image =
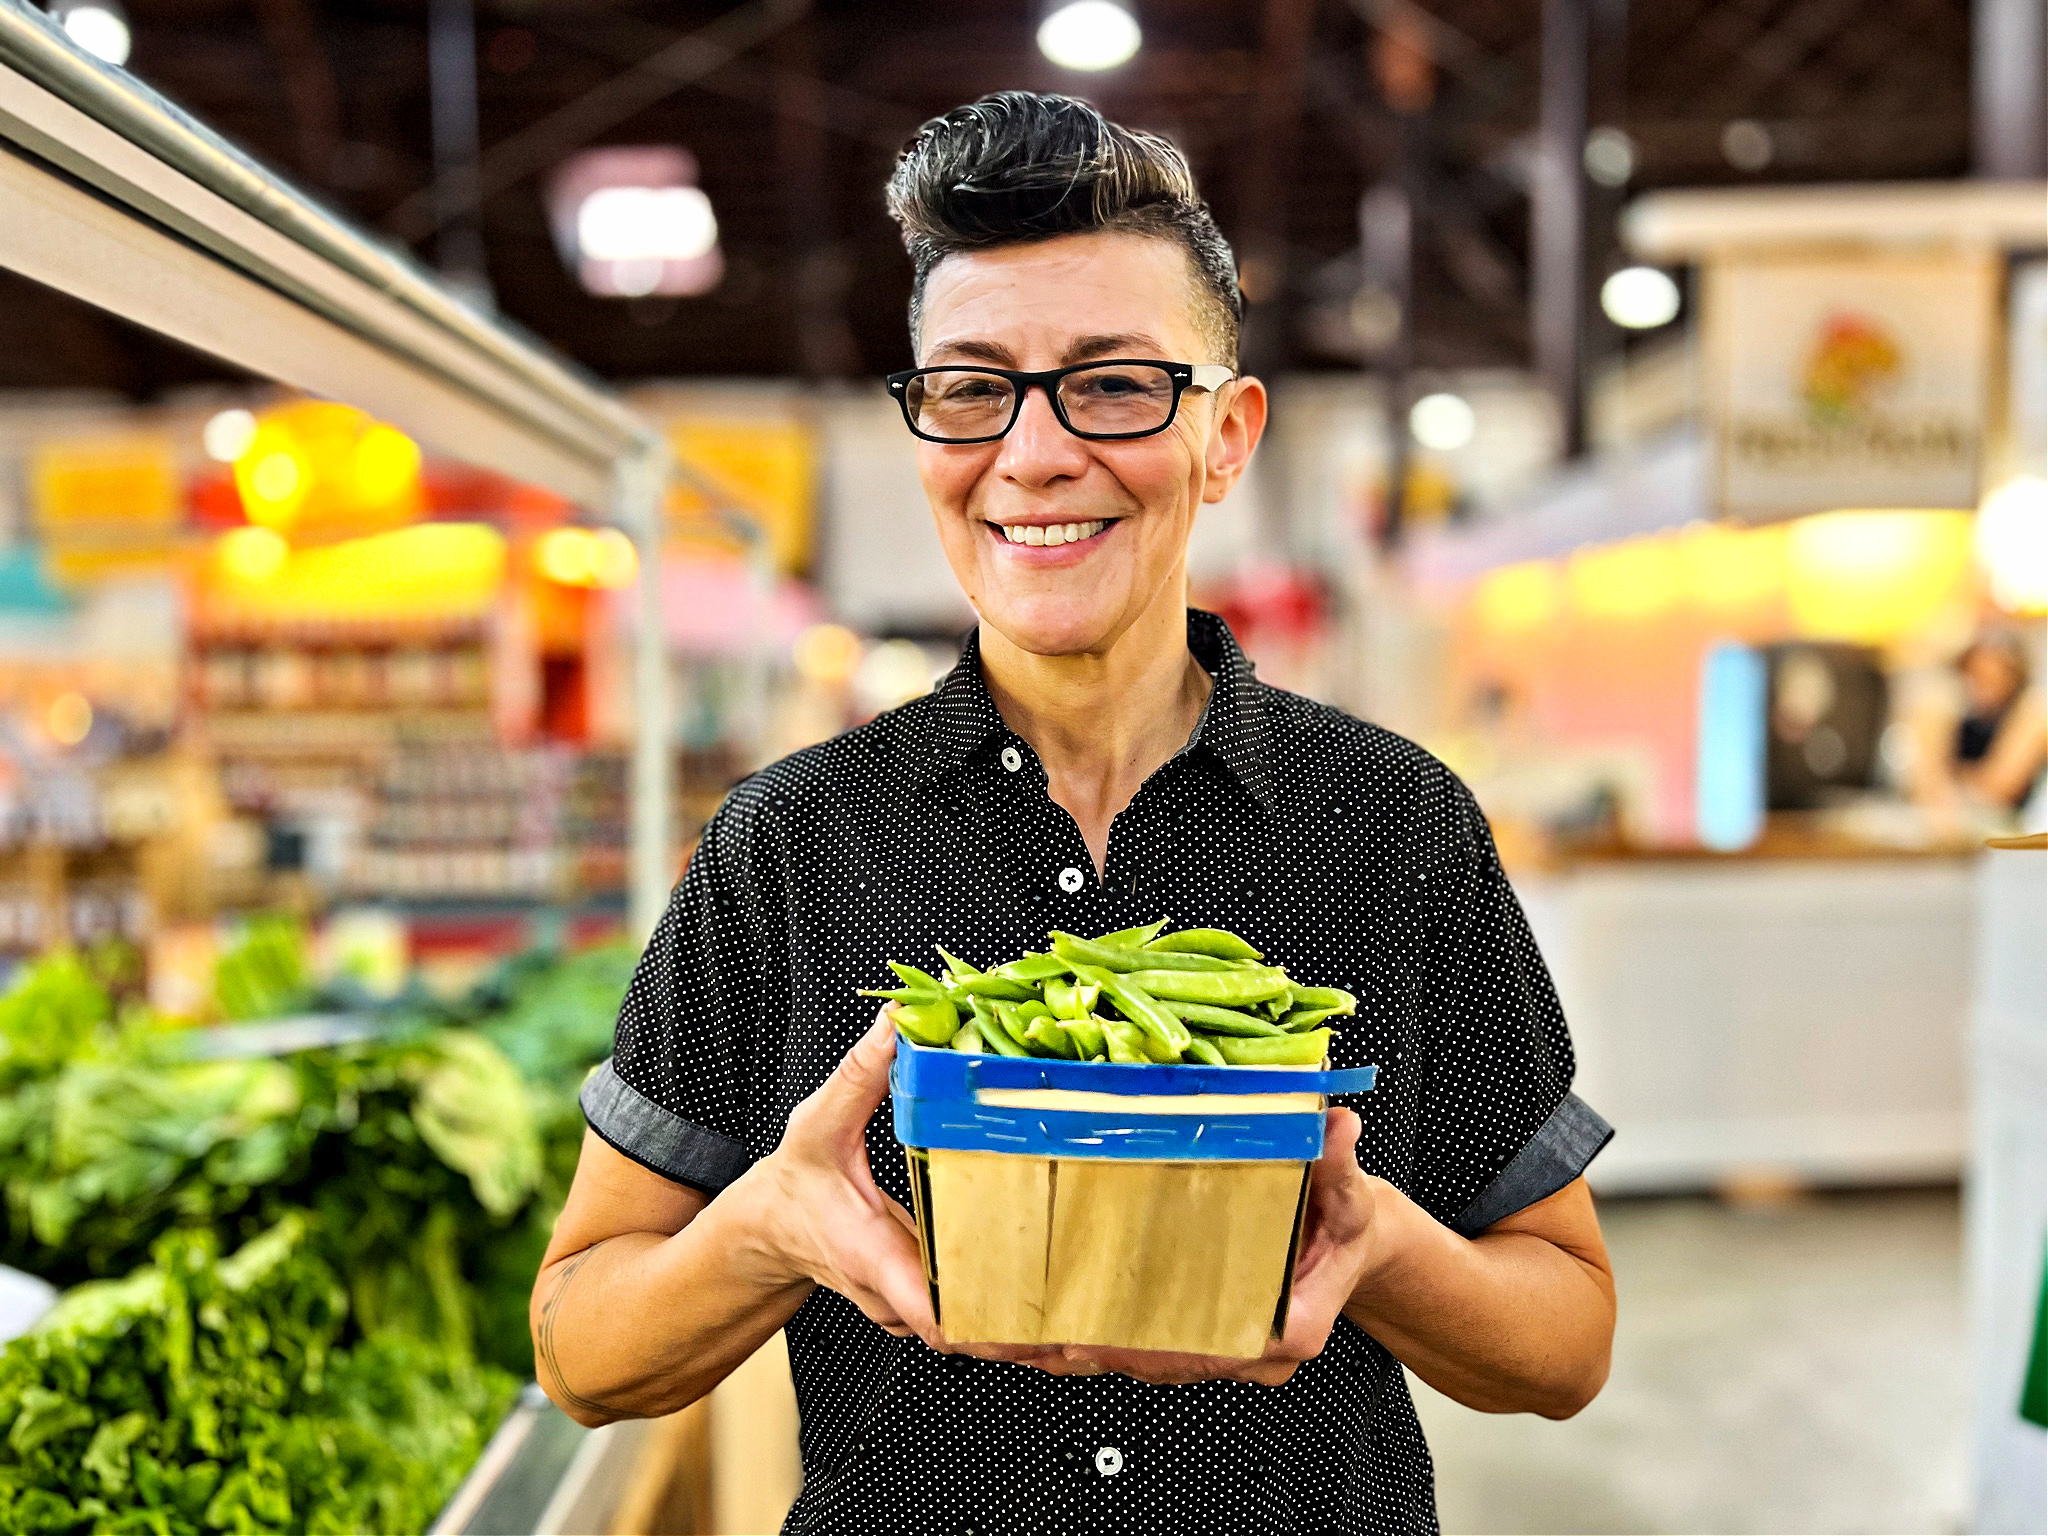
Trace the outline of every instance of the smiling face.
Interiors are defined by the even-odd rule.
[[[1105,653],[1148,612],[1184,603],[1186,547],[1199,507],[1222,499],[1241,474],[1265,422],[1265,394],[1256,380],[1239,379],[1215,394],[1190,388],[1166,431],[1125,441],[1082,440],[1061,426],[1042,390],[1031,389],[1009,434],[995,443],[917,445],[919,470],[950,565],[981,618],[1022,650],[1046,657]],[[1217,362],[1195,319],[1193,282],[1187,255],[1174,243],[1142,235],[1104,231],[948,256],[929,275],[921,308],[921,366],[979,364],[1034,372],[1100,358],[1153,359],[1195,364]]]

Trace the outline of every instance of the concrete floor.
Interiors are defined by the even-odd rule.
[[[1729,1205],[1702,1198],[1604,1201],[1600,1209],[1619,1283],[1620,1311],[1612,1375],[1603,1395],[1571,1422],[1476,1414],[1412,1382],[1437,1466],[1439,1507],[1446,1536],[1558,1533],[1946,1533],[1966,1528],[1967,1417],[1959,1207],[1954,1191],[1831,1194],[1766,1205]]]

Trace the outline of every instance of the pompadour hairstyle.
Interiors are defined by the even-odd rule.
[[[1235,367],[1243,308],[1232,251],[1196,188],[1186,157],[1166,139],[1112,123],[1085,101],[1058,95],[1005,90],[927,121],[900,156],[886,189],[887,208],[899,226],[915,270],[909,322],[914,346],[919,338],[923,294],[929,274],[948,255],[1089,232],[1118,230],[1177,243],[1188,255],[1195,318],[1217,361]]]

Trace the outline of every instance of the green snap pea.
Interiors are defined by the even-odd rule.
[[[1190,972],[1226,972],[1240,969],[1251,963],[1224,959],[1203,954],[1179,953],[1147,947],[1129,952],[1130,957],[1137,962],[1136,968],[1144,970],[1174,970]]]
[[[1263,958],[1262,953],[1233,932],[1213,928],[1192,928],[1150,939],[1144,947],[1154,951],[1205,956],[1231,961],[1258,961]]]
[[[864,997],[883,999],[905,1005],[923,1004],[944,999],[946,995],[941,991],[930,991],[920,988],[902,988],[890,990],[862,990],[857,995]]]
[[[1285,1032],[1282,1026],[1253,1014],[1211,1005],[1166,999],[1160,999],[1162,1005],[1193,1026],[1208,1032],[1250,1037],[1276,1035]]]
[[[1122,978],[1125,984],[1138,986],[1156,998],[1209,1004],[1222,1007],[1241,1006],[1262,1002],[1274,997],[1289,997],[1289,983],[1284,971],[1276,967],[1251,967],[1221,972],[1193,972],[1173,970],[1147,970],[1130,973]]]
[[[949,1045],[960,1026],[958,1011],[953,1003],[943,998],[927,1003],[896,1003],[893,1018],[900,1033],[918,1044],[935,1047]]]
[[[1144,951],[1133,947],[1110,945],[1055,930],[1048,934],[1053,954],[1068,964],[1069,968],[1084,964],[1102,971],[1117,972],[1143,968]]]
[[[1060,1021],[1048,1015],[1032,1019],[1026,1030],[1026,1039],[1028,1043],[1039,1047],[1045,1054],[1078,1059],[1078,1054],[1073,1037],[1060,1027]]]
[[[1077,970],[1082,979],[1100,987],[1122,1013],[1159,1047],[1171,1053],[1170,1059],[1177,1060],[1186,1046],[1189,1032],[1180,1019],[1168,1010],[1140,986],[1129,984],[1126,979],[1113,973],[1084,966]]]
[[[985,1054],[987,1049],[977,1024],[972,1018],[963,1023],[950,1042],[950,1048],[956,1051],[974,1054]]]
[[[1290,1010],[1309,1008],[1326,1009],[1333,1013],[1351,1014],[1356,1012],[1357,998],[1346,990],[1333,987],[1308,987],[1297,984],[1290,984]]]
[[[996,1004],[990,1000],[978,997],[970,999],[975,1020],[986,1044],[999,1054],[1016,1057],[1029,1056],[1029,1052],[1009,1031],[1006,1024],[997,1012]]]
[[[1015,1001],[1024,1001],[1036,995],[1030,984],[993,975],[979,970],[949,953],[942,947],[934,946],[947,963],[948,976],[956,990],[963,996],[977,995],[992,998],[1005,998]]]
[[[1093,942],[1114,947],[1143,947],[1152,941],[1170,920],[1163,918],[1153,923],[1098,936]]]
[[[1113,972],[1173,969],[1196,971],[1224,971],[1236,969],[1236,963],[1204,955],[1176,955],[1141,947],[1114,945],[1102,940],[1088,940],[1054,930],[1049,936],[1055,954],[1072,964],[1078,963]]]
[[[1100,989],[1091,983],[1050,980],[1044,984],[1044,1001],[1057,1017],[1064,1020],[1085,1018],[1092,1012],[1099,998]]]
[[[1067,1032],[1076,1045],[1081,1060],[1093,1059],[1103,1056],[1107,1051],[1104,1021],[1092,1015],[1087,1015],[1077,1018],[1065,1018],[1060,1021],[1058,1027]]]
[[[1259,1038],[1213,1037],[1214,1047],[1229,1065],[1288,1065],[1317,1066],[1327,1057],[1331,1032],[1326,1028],[1301,1033]]]
[[[907,988],[917,988],[936,994],[942,993],[944,989],[937,979],[919,968],[893,961],[888,961],[889,968],[894,972]]]
[[[991,1000],[994,1013],[1004,1033],[1019,1046],[1025,1045],[1028,1022],[1017,1017],[1017,1010],[1020,1005],[1009,1000]]]
[[[1032,952],[996,968],[990,973],[1006,980],[1027,983],[1036,983],[1070,974],[1071,968],[1065,960],[1054,954]]]
[[[1226,1065],[1225,1060],[1218,1048],[1201,1034],[1193,1034],[1187,1052],[1188,1056],[1205,1064],[1218,1067]]]
[[[1137,1026],[1126,1021],[1105,1016],[1102,1021],[1106,1052],[1111,1062],[1126,1064],[1142,1064],[1150,1060],[1144,1049],[1144,1036]]]
[[[1297,1033],[1318,1026],[1331,1017],[1339,1015],[1337,1010],[1318,1008],[1302,1008],[1290,1010],[1279,1018],[1277,1026],[1282,1032]]]

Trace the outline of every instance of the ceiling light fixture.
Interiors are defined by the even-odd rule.
[[[218,462],[231,464],[242,457],[254,443],[258,430],[258,421],[251,411],[241,408],[230,408],[218,412],[207,420],[202,430],[202,446],[208,457]]]
[[[599,149],[572,156],[557,170],[549,190],[550,218],[562,256],[588,292],[604,297],[691,296],[711,291],[724,275],[718,223],[709,197],[696,183],[697,165],[690,154],[671,145]]]
[[[1445,391],[1426,395],[1414,402],[1409,414],[1410,431],[1418,443],[1431,450],[1449,452],[1465,447],[1473,438],[1476,428],[1476,416],[1470,404],[1460,396]]]
[[[1037,43],[1045,58],[1062,68],[1085,72],[1105,71],[1123,65],[1138,52],[1143,36],[1132,11],[1113,0],[1071,0],[1054,8],[1046,15],[1037,32]]]
[[[1666,273],[1654,267],[1632,266],[1614,272],[1604,281],[1600,293],[1601,309],[1613,323],[1624,328],[1642,330],[1663,326],[1676,318],[1682,305],[1678,284]]]
[[[51,14],[71,40],[80,48],[107,63],[117,66],[125,64],[131,49],[132,37],[125,14],[115,0],[74,0],[74,3],[52,5]]]

